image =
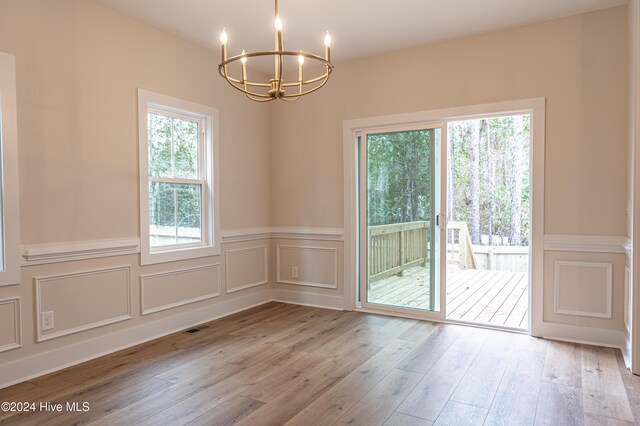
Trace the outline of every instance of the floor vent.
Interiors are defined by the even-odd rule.
[[[196,328],[191,328],[193,329],[186,330],[185,333],[187,333],[192,334],[197,332],[200,331],[200,330]]]

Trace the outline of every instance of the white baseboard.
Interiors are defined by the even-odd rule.
[[[595,328],[557,323],[543,322],[533,335],[552,340],[556,340],[582,344],[616,348],[621,350],[625,345],[626,338],[623,331],[608,329]]]
[[[294,291],[277,289],[273,289],[273,301],[291,304],[295,304],[305,306],[338,310],[344,310],[344,298],[341,296],[335,296],[312,293],[301,291]]]
[[[103,336],[98,337],[0,365],[0,389],[78,364],[152,340],[204,323],[261,305],[271,301],[270,290],[237,297],[195,310],[186,312],[151,322],[145,323]]]

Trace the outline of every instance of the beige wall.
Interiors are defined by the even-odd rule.
[[[627,139],[627,33],[626,8],[622,7],[598,12],[495,32],[338,64],[332,79],[325,88],[302,102],[275,105],[272,160],[273,174],[272,221],[277,226],[343,227],[342,170],[342,120],[373,116],[538,97],[547,97],[546,158],[545,233],[558,234],[625,235],[626,231]]]
[[[0,51],[16,54],[17,74],[22,244],[32,244],[138,236],[138,161],[136,88],[142,88],[218,108],[220,113],[221,228],[226,229],[266,226],[270,224],[270,182],[268,109],[246,101],[216,75],[218,55],[86,0],[0,0]]]
[[[0,0],[0,50],[16,56],[17,98],[22,245],[139,238],[137,87],[217,108],[220,112],[220,210],[222,231],[270,226],[270,165],[269,108],[246,101],[217,76],[217,53],[197,46],[87,0]],[[138,254],[22,267],[22,285],[0,288],[0,384],[108,351],[270,300],[271,290],[263,282],[234,293],[226,292],[226,281],[243,284],[246,276],[264,275],[267,259],[235,258],[243,266],[227,265],[226,250],[270,244],[270,241],[224,244],[220,256],[140,267]],[[55,311],[55,329],[38,332],[40,311]]]

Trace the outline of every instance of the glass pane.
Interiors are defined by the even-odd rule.
[[[435,222],[436,202],[434,194],[435,186],[435,160],[432,156],[437,135],[435,129],[373,134],[367,135],[366,147],[367,167],[367,237],[368,263],[367,302],[416,309],[437,310],[439,293],[436,276],[436,226]]]
[[[176,186],[178,215],[177,216],[178,220],[177,229],[177,244],[199,242],[202,240],[201,225],[201,185],[191,185],[181,184]]]
[[[163,183],[159,182],[151,182],[149,186],[150,247],[156,247],[180,244],[196,243],[202,241],[201,222],[201,185]]]
[[[530,187],[529,182],[530,114],[455,121],[448,123],[448,152],[446,256],[447,260],[447,318],[460,321],[527,330],[529,326],[529,297]]]
[[[153,177],[169,177],[195,179],[199,179],[198,160],[198,123],[152,113],[148,113],[149,161],[149,175]]]
[[[148,113],[148,130],[149,170],[149,175],[155,177],[171,177],[172,171],[172,129],[171,118],[160,115]]]
[[[198,179],[198,124],[194,122],[182,120],[174,118],[173,123],[174,147],[174,177],[194,179]]]

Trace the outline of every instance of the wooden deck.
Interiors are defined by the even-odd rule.
[[[454,270],[449,273],[447,288],[447,319],[522,329],[528,329],[528,282],[527,273],[469,269],[465,270]],[[373,283],[369,295],[369,302],[429,310],[429,269],[425,267],[416,267],[405,271],[403,277],[393,276]]]

